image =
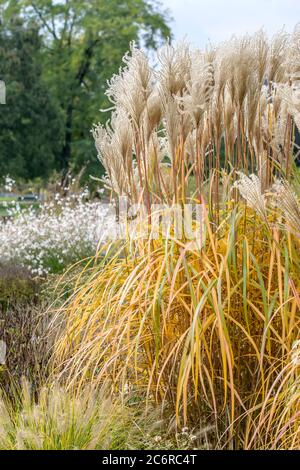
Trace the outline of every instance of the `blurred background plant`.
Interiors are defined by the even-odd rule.
[[[0,337],[6,346],[6,353],[0,369],[0,379],[1,389],[10,397],[23,376],[32,381],[37,390],[47,375],[47,361],[49,360],[50,344],[46,335],[47,328],[46,301],[41,294],[42,287],[41,282],[34,278],[29,270],[13,263],[6,264],[0,263]]]
[[[113,207],[109,205],[103,205],[97,201],[89,202],[85,201],[87,194],[84,190],[80,195],[76,194],[63,198],[57,193],[52,201],[47,203],[23,206],[18,201],[6,208],[7,221],[0,223],[0,260],[7,264],[18,264],[27,268],[36,276],[44,276],[48,274],[59,273],[76,262],[94,255],[99,243],[103,242],[114,232],[115,220]]]
[[[128,47],[129,42],[133,40],[149,49],[154,49],[171,34],[168,24],[170,18],[158,2],[146,0],[108,1],[69,0],[45,2],[41,0],[29,1],[0,0],[1,21],[0,28],[0,61],[1,79],[5,81],[7,90],[7,104],[1,108],[0,123],[1,132],[0,143],[0,174],[9,174],[14,178],[32,179],[39,177],[45,179],[55,170],[65,175],[71,167],[78,173],[82,167],[86,168],[83,178],[87,179],[90,173],[100,173],[90,136],[90,128],[97,118],[99,108],[108,108],[108,101],[104,93],[107,79],[118,70],[121,59]],[[107,113],[103,118],[104,123],[108,117]]]

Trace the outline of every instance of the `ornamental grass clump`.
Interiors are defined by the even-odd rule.
[[[18,392],[13,402],[2,396],[0,400],[0,450],[88,450],[113,448],[117,449],[125,445],[126,427],[129,423],[129,418],[117,400],[112,401],[104,390],[96,393],[90,388],[85,389],[81,394],[76,396],[55,384],[43,387],[39,392],[37,401],[27,381],[23,381],[22,387]]]
[[[91,380],[99,385],[105,380],[111,380],[121,387],[128,383],[150,399],[154,398],[164,405],[173,404],[179,422],[185,422],[196,417],[195,410],[189,415],[194,403],[201,416],[217,421],[223,432],[256,401],[265,398],[267,375],[275,363],[274,380],[277,376],[278,362],[284,369],[286,360],[299,336],[299,242],[288,233],[282,233],[276,228],[271,229],[249,209],[234,210],[213,235],[206,226],[206,242],[201,251],[189,248],[189,244],[172,239],[155,241],[141,252],[137,249],[134,254],[127,245],[127,256],[121,259],[117,255],[111,258],[101,270],[95,269],[88,280],[71,300],[65,310],[65,328],[56,345],[55,360],[62,368],[62,373],[69,386],[82,386]],[[237,432],[238,427],[234,426],[231,431]]]
[[[192,49],[185,42],[176,47],[167,44],[158,54],[159,68],[152,69],[143,52],[132,45],[130,54],[126,55],[124,69],[110,81],[107,93],[115,107],[111,123],[105,127],[95,125],[93,132],[100,159],[106,170],[105,183],[118,205],[119,197],[127,197],[126,237],[111,244],[101,264],[89,270],[89,274],[52,321],[61,323],[53,358],[54,370],[69,389],[85,387],[90,381],[99,386],[106,381],[118,388],[129,388],[146,399],[146,403],[159,402],[166,413],[175,416],[177,424],[200,422],[213,426],[215,447],[241,448],[296,448],[299,444],[299,412],[297,402],[299,367],[295,363],[295,348],[300,338],[299,323],[300,304],[299,289],[299,200],[294,155],[298,109],[282,92],[289,88],[298,95],[299,87],[297,62],[299,27],[293,34],[278,33],[270,42],[261,31],[255,35],[236,38],[204,52]],[[184,211],[189,203],[201,207],[200,225],[192,214],[191,222],[197,242],[183,231],[179,237],[173,222],[163,233],[161,217],[155,225],[153,207],[158,204]],[[147,229],[147,234],[132,234],[132,213]],[[266,422],[270,433],[264,435]]]

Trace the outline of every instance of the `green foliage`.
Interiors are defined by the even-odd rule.
[[[48,87],[49,92],[53,100],[58,102],[63,119],[62,127],[64,135],[62,141],[57,139],[58,135],[49,124],[42,119],[35,132],[28,132],[30,141],[38,143],[36,133],[42,132],[51,134],[53,143],[59,146],[56,162],[59,169],[66,171],[71,166],[77,170],[83,166],[88,166],[86,173],[99,173],[99,168],[93,143],[90,137],[90,130],[93,124],[98,118],[100,108],[106,108],[110,106],[105,94],[106,82],[118,69],[121,64],[121,59],[127,50],[130,40],[149,48],[156,48],[163,38],[170,37],[171,33],[167,23],[167,15],[159,10],[157,2],[145,0],[112,0],[108,2],[103,0],[74,0],[66,1],[24,0],[16,2],[12,0],[3,2],[5,22],[17,14],[23,18],[28,28],[33,24],[38,25],[37,39],[39,32],[43,47],[38,59],[43,71],[42,75]],[[13,175],[21,175],[32,176],[43,173],[41,166],[46,165],[53,166],[53,156],[44,156],[43,150],[40,155],[27,164],[15,163],[9,172]],[[11,136],[22,149],[25,139],[16,135],[10,123],[6,132],[2,132],[3,139],[7,139],[11,128]],[[41,103],[28,103],[28,97],[23,100],[19,95],[18,103],[25,106],[31,112],[31,108],[41,110]],[[36,57],[38,48],[35,44],[30,54]],[[13,94],[13,89],[7,88],[8,98]],[[43,135],[40,140],[46,144],[47,140]],[[105,122],[109,117],[108,113],[102,118]],[[22,111],[21,118],[25,118],[26,114]],[[7,46],[7,53],[13,48]],[[47,93],[41,93],[45,100]],[[13,41],[17,40],[13,32]],[[22,161],[22,151],[19,158]],[[27,66],[26,60],[23,67]]]
[[[1,105],[0,124],[0,174],[10,174],[16,177],[33,178],[37,176],[47,177],[55,164],[62,140],[60,112],[54,101],[42,76],[42,67],[40,59],[40,54],[42,43],[37,27],[33,24],[26,28],[19,18],[0,24],[0,67],[1,79],[5,81],[6,87],[6,105]]]

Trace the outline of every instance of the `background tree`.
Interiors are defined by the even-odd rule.
[[[42,67],[40,57],[42,42],[37,25],[32,23],[25,28],[21,19],[16,17],[7,23],[1,22],[0,27],[0,74],[6,85],[6,105],[2,105],[0,109],[0,174],[10,174],[16,177],[29,178],[41,177],[46,178],[53,169],[60,152],[63,139],[61,130],[62,124],[60,117],[60,109],[55,103],[42,77]]]
[[[58,101],[64,120],[64,139],[58,159],[58,166],[65,174],[71,166],[77,169],[89,163],[88,172],[93,172],[93,162],[96,162],[96,155],[90,134],[91,125],[100,118],[99,108],[110,107],[104,94],[106,82],[118,69],[121,63],[121,58],[128,49],[131,40],[148,48],[156,48],[161,40],[171,36],[166,13],[160,11],[158,2],[146,0],[29,0],[11,1],[6,4],[5,14],[11,16],[19,12],[26,22],[34,21],[43,39],[43,53],[42,58],[43,76],[53,97]],[[110,115],[105,115],[102,119],[108,119]]]

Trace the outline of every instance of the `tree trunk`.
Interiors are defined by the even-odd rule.
[[[66,114],[66,121],[65,138],[64,145],[62,151],[61,161],[62,173],[62,183],[63,183],[67,174],[69,170],[71,156],[72,134],[73,112],[73,99],[71,99],[71,100],[67,107]]]
[[[72,130],[73,122],[74,100],[74,93],[73,93],[67,106],[66,113],[66,121],[65,140],[64,145],[62,151],[61,161],[62,173],[62,185],[64,185],[67,176],[70,168],[71,152],[72,139],[73,135]],[[95,40],[89,40],[86,48],[83,54],[83,59],[75,78],[76,87],[80,87],[90,67],[92,57],[95,45],[99,42],[99,37]]]

